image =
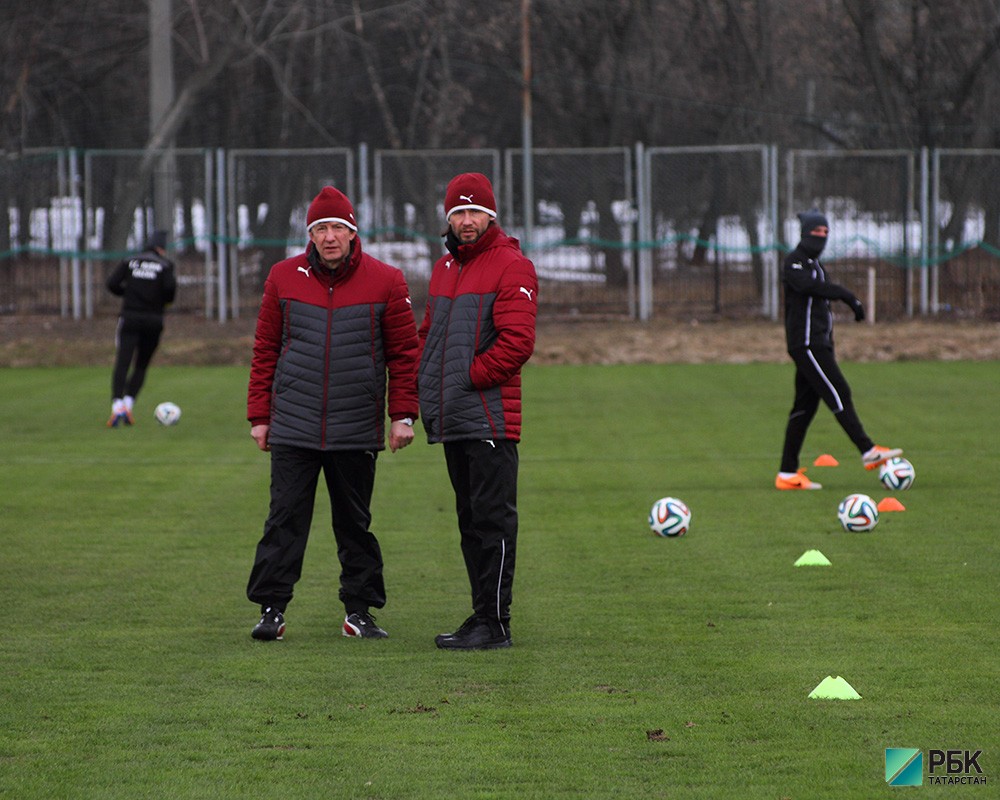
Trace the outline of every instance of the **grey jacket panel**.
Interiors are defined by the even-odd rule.
[[[492,310],[495,294],[466,294],[452,300],[446,297],[435,297],[430,312],[432,317],[418,373],[418,392],[420,399],[420,412],[430,443],[475,439],[506,439],[504,412],[500,385],[482,391],[473,388],[470,377],[470,368],[475,355],[489,349],[498,336],[492,320]]]
[[[270,441],[274,443],[329,450],[381,449],[383,445],[386,387],[385,359],[381,337],[372,337],[373,326],[377,331],[386,306],[369,304],[328,309],[296,301],[282,300],[283,316],[288,321],[282,335],[282,348],[274,380]]]

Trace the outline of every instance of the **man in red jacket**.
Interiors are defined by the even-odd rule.
[[[418,341],[408,289],[402,272],[363,253],[351,202],[336,188],[325,187],[311,203],[306,216],[310,242],[305,253],[273,265],[267,278],[257,323],[248,393],[248,418],[257,447],[271,453],[270,508],[247,587],[247,598],[261,606],[261,619],[251,633],[256,640],[282,639],[285,629],[284,613],[301,573],[319,476],[322,470],[330,498],[332,521],[341,566],[339,598],[345,607],[344,637],[386,638],[369,610],[386,604],[380,544],[369,529],[377,453],[384,448],[388,394],[389,446],[393,452],[413,441],[412,423],[418,412],[416,377]]]
[[[418,334],[422,348],[418,376],[421,415],[430,443],[443,442],[447,468],[455,494],[462,550],[471,587],[473,613],[456,631],[435,637],[438,648],[460,650],[510,647],[510,609],[518,530],[517,495],[518,453],[521,425],[521,369],[534,351],[538,282],[533,264],[520,251],[517,240],[507,236],[495,222],[497,211],[492,185],[482,173],[465,173],[454,178],[446,188],[447,251],[433,267],[426,311]]]

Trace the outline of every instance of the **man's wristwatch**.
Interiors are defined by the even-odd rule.
[[[414,423],[414,419],[408,417],[398,420],[398,421],[408,426],[412,427]]]

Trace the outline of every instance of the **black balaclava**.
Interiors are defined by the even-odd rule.
[[[812,258],[817,258],[824,249],[827,238],[810,235],[811,231],[820,226],[829,227],[827,219],[818,209],[814,208],[807,211],[801,212],[797,214],[801,224],[800,229],[801,240],[799,246],[804,252]]]

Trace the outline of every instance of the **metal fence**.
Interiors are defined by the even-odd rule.
[[[502,223],[536,263],[542,287],[540,313],[559,316],[684,317],[780,316],[779,262],[798,237],[797,211],[816,204],[831,219],[831,238],[824,257],[835,279],[863,296],[871,291],[879,319],[935,314],[1000,320],[1000,150],[779,151],[771,145],[681,148],[644,147],[628,148],[398,151],[369,149],[107,151],[41,150],[0,157],[0,195],[7,204],[7,225],[0,225],[0,314],[56,314],[76,318],[115,313],[119,302],[102,287],[107,273],[127,252],[139,247],[153,225],[154,207],[172,228],[172,254],[182,283],[175,309],[225,320],[255,313],[267,268],[305,245],[304,219],[309,200],[326,184],[338,185],[353,199],[367,251],[405,270],[419,314],[432,262],[442,252],[443,198],[447,181],[458,172],[480,171],[493,179]],[[530,176],[532,209],[525,209],[525,176]]]
[[[537,269],[542,297],[549,314],[635,316],[635,198],[631,150],[627,148],[548,148],[533,150],[527,170],[533,176],[532,187],[534,213],[529,220],[523,201],[526,166],[524,149],[509,149],[505,155],[505,223],[521,238]]]
[[[305,240],[305,222],[309,204],[323,186],[336,185],[350,197],[356,194],[354,152],[348,148],[335,149],[281,150],[235,150],[217,153],[218,163],[225,164],[226,186],[226,203],[218,217],[226,222],[218,233],[218,239],[223,245],[220,264],[216,272],[219,319],[239,317],[245,310],[255,315],[268,269],[274,263],[302,251]]]
[[[83,191],[79,201],[83,212],[65,223],[66,235],[62,247],[73,252],[72,305],[74,316],[94,317],[95,310],[110,303],[116,308],[119,302],[104,291],[104,282],[116,261],[139,249],[157,226],[153,211],[157,203],[169,210],[172,255],[182,267],[178,276],[178,309],[191,311],[210,308],[216,302],[213,294],[204,295],[203,287],[212,288],[217,254],[213,246],[213,232],[217,229],[213,196],[216,179],[212,152],[200,149],[177,149],[153,155],[141,150],[83,151]],[[109,245],[119,242],[118,249],[109,249]]]
[[[832,232],[824,259],[836,262],[837,281],[858,287],[866,285],[868,270],[873,269],[879,316],[884,316],[894,309],[913,315],[915,277],[923,287],[925,300],[920,305],[921,311],[928,311],[926,302],[927,270],[913,269],[921,261],[921,220],[919,204],[919,187],[916,182],[918,153],[906,150],[848,152],[794,151],[787,154],[786,226],[785,237],[789,242],[798,231],[792,209],[821,205],[830,220]]]
[[[643,255],[645,270],[651,275],[650,315],[664,309],[683,307],[687,313],[733,314],[755,311],[766,314],[774,310],[773,293],[765,290],[776,281],[775,260],[774,200],[770,166],[771,150],[763,146],[649,148],[644,155],[645,187],[639,216],[645,221],[643,240],[650,243]]]
[[[938,149],[930,153],[927,219],[932,220],[923,263],[929,273],[929,305],[932,312],[958,313],[964,316],[1000,319],[1000,249],[1000,191],[1000,149],[970,150]]]
[[[376,150],[373,157],[374,179],[372,202],[361,201],[361,205],[370,208],[369,242],[364,245],[373,256],[401,268],[406,275],[414,308],[419,313],[424,308],[432,264],[444,250],[441,232],[444,227],[444,198],[447,184],[454,175],[464,172],[480,172],[490,177],[497,195],[501,190],[500,151],[493,149],[475,150]]]
[[[0,313],[11,314],[20,310],[41,308],[67,316],[70,312],[72,258],[77,247],[82,201],[71,186],[70,174],[77,174],[76,164],[71,164],[71,153],[66,151],[36,150],[0,160],[0,195],[7,210],[7,224],[0,227]]]

